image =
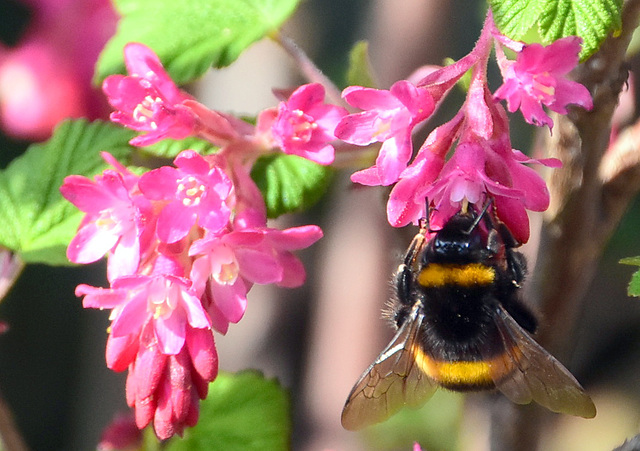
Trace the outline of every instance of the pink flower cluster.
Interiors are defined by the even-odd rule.
[[[580,38],[564,38],[546,47],[534,43],[529,46],[510,40],[498,32],[489,13],[479,41],[469,54],[450,66],[431,70],[415,83],[405,80],[397,82],[388,91],[354,86],[343,90],[343,97],[351,105],[364,111],[343,117],[336,129],[335,135],[350,144],[361,145],[382,142],[379,153],[374,166],[351,175],[352,181],[366,185],[393,185],[387,206],[388,221],[394,226],[403,226],[411,222],[416,223],[426,214],[427,201],[433,213],[429,223],[435,228],[442,226],[465,202],[481,205],[492,199],[497,218],[506,225],[521,243],[529,239],[529,226],[526,210],[543,211],[549,204],[549,194],[543,179],[524,163],[538,163],[557,168],[561,163],[555,159],[533,160],[511,147],[509,125],[505,110],[498,101],[505,98],[511,113],[519,108],[529,123],[552,127],[553,123],[543,110],[542,105],[562,114],[567,113],[567,104],[575,104],[587,109],[592,107],[591,96],[585,87],[564,77],[577,64],[580,47]],[[443,98],[468,70],[472,77],[465,104],[451,120],[433,129],[412,160],[412,135],[414,128],[429,118]],[[498,60],[505,83],[492,95],[488,88],[486,68],[494,42],[498,50]],[[504,56],[503,45],[517,52],[517,59],[509,62]]]
[[[200,399],[207,397],[208,385],[217,376],[218,362],[213,332],[226,333],[230,323],[238,323],[246,309],[248,292],[254,284],[274,284],[285,287],[297,287],[305,281],[305,269],[292,251],[305,249],[323,236],[319,227],[312,225],[280,230],[268,227],[263,197],[248,174],[256,156],[279,149],[325,164],[333,162],[333,129],[347,110],[324,103],[324,89],[318,83],[301,87],[279,106],[263,113],[256,128],[225,114],[208,109],[177,88],[151,50],[137,43],[126,47],[127,76],[116,75],[106,79],[103,87],[116,111],[111,120],[145,133],[133,139],[131,144],[146,145],[168,137],[180,139],[191,134],[205,138],[222,147],[217,154],[204,157],[192,150],[183,150],[170,166],[164,166],[137,176],[108,154],[102,156],[112,167],[92,179],[75,175],[67,177],[61,188],[63,196],[86,214],[66,253],[73,263],[91,263],[107,255],[108,288],[79,285],[75,294],[84,296],[83,307],[111,310],[106,357],[108,367],[116,371],[129,370],[126,390],[128,404],[135,409],[136,426],[142,428],[153,422],[157,436],[163,440],[197,423]]]

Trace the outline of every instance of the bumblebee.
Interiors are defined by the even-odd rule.
[[[537,329],[537,318],[519,298],[519,290],[525,276],[526,266],[524,256],[514,249],[519,245],[503,224],[493,225],[488,204],[479,212],[473,204],[467,204],[438,231],[430,232],[426,218],[422,220],[420,231],[413,239],[394,277],[395,297],[392,301],[390,316],[397,329],[395,336],[355,385],[348,397],[342,413],[342,424],[345,429],[356,430],[385,420],[405,405],[416,407],[426,402],[438,387],[459,391],[499,390],[514,403],[527,404],[534,401],[552,411],[590,418],[595,417],[596,409],[590,398],[570,372],[530,337]]]

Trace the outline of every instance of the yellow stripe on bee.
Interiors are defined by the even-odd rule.
[[[430,263],[423,269],[420,272],[417,279],[419,284],[425,287],[441,287],[447,285],[454,285],[466,287],[489,285],[495,280],[495,272],[494,268],[478,263],[472,263],[463,265]]]
[[[436,361],[428,356],[418,347],[414,346],[413,350],[415,362],[423,372],[443,386],[457,387],[468,386],[491,386],[494,384],[492,374],[492,361]]]

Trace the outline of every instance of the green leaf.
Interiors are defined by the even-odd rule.
[[[522,39],[530,28],[537,24],[543,43],[547,44],[564,37],[575,35],[583,39],[582,51],[580,56],[582,61],[595,52],[610,33],[619,31],[621,27],[621,18],[622,0],[490,0],[490,4],[493,11],[496,24],[502,32],[513,39]]]
[[[347,73],[347,83],[353,86],[376,87],[370,62],[368,51],[368,41],[358,41],[351,50],[349,56],[349,65]]]
[[[284,21],[293,13],[300,0],[114,0],[117,9],[122,16],[115,36],[109,41],[99,59],[95,79],[96,84],[112,73],[124,73],[123,47],[129,42],[140,42],[149,46],[157,53],[172,77],[180,85],[202,76],[211,66],[222,67],[230,64],[251,44],[278,30]]]
[[[246,371],[235,374],[221,373],[211,385],[207,399],[201,403],[199,423],[194,427],[186,430],[183,439],[175,438],[168,443],[167,451],[203,451],[214,450],[237,451],[284,451],[289,449],[291,429],[290,411],[288,395],[275,379],[268,380],[260,373],[253,371]]]
[[[546,1],[542,0],[489,0],[493,13],[494,21],[502,33],[516,40],[523,39],[528,30],[534,26],[538,21],[544,9]]]
[[[0,171],[0,244],[18,253],[25,263],[70,264],[66,258],[66,247],[75,233],[83,214],[61,196],[59,188],[67,175],[76,174],[91,176],[102,171],[106,164],[100,156],[100,151],[107,151],[119,159],[128,155],[132,148],[127,143],[134,135],[131,131],[103,122],[89,123],[83,120],[65,122],[56,129],[52,138],[46,143],[32,145],[25,154],[17,158],[4,170]]]
[[[631,296],[640,296],[640,270],[634,273],[631,278],[628,288],[628,294]],[[618,263],[635,266],[640,266],[640,256],[633,257],[629,257],[621,259]]]
[[[262,193],[266,204],[268,217],[274,218],[286,213],[304,210],[310,207],[318,201],[327,190],[332,174],[331,169],[295,155],[273,154],[258,159],[251,171],[251,176]]]
[[[218,147],[214,146],[209,142],[199,138],[193,137],[189,137],[182,140],[164,139],[161,141],[152,145],[143,148],[144,152],[148,153],[156,157],[167,158],[174,159],[181,151],[189,149],[196,151],[199,155],[208,155],[218,151]]]
[[[640,266],[640,256],[636,256],[634,257],[630,257],[624,258],[619,260],[619,263],[623,264],[636,266]]]
[[[640,271],[636,271],[632,276],[628,288],[628,294],[631,296],[640,296]]]

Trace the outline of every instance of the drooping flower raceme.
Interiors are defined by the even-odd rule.
[[[209,383],[216,377],[218,360],[212,330],[226,333],[229,323],[240,321],[247,306],[246,295],[254,283],[274,283],[292,288],[303,283],[305,275],[303,266],[290,251],[305,248],[323,235],[317,226],[299,227],[283,231],[267,228],[264,206],[252,204],[263,201],[254,185],[235,190],[232,179],[247,184],[254,183],[239,165],[230,174],[217,156],[203,157],[189,149],[180,153],[174,161],[175,167],[161,167],[138,177],[129,172],[111,157],[106,157],[115,169],[109,169],[93,180],[71,175],[61,189],[64,196],[87,213],[69,249],[69,257],[80,263],[94,261],[108,252],[110,268],[115,262],[124,263],[123,269],[110,271],[110,288],[103,288],[80,285],[75,292],[84,298],[83,305],[88,308],[111,309],[111,321],[106,356],[108,366],[117,371],[129,370],[127,381],[127,402],[135,411],[136,423],[141,429],[152,422],[158,437],[165,439],[195,424],[198,418],[198,402],[206,397]]]
[[[549,193],[543,180],[535,171],[523,164],[536,163],[558,168],[559,161],[552,159],[533,160],[512,148],[509,136],[509,124],[504,109],[497,101],[506,97],[510,112],[520,107],[526,119],[538,125],[553,125],[541,105],[564,114],[569,103],[589,108],[593,105],[586,87],[565,78],[566,74],[577,64],[580,42],[578,38],[564,38],[545,48],[536,44],[527,46],[510,40],[497,31],[489,11],[481,36],[472,52],[450,66],[429,70],[415,86],[406,81],[398,82],[388,92],[359,87],[347,87],[342,94],[348,103],[365,111],[344,117],[336,129],[336,136],[353,144],[368,145],[376,141],[383,143],[375,166],[353,174],[352,181],[367,185],[394,185],[387,206],[388,221],[395,227],[416,223],[429,212],[429,225],[437,229],[469,202],[481,208],[488,202],[494,203],[490,213],[510,230],[516,240],[524,244],[529,238],[527,210],[542,211],[549,205]],[[466,72],[470,74],[471,80],[465,103],[453,119],[432,131],[411,162],[411,133],[414,127],[428,116],[452,86]],[[493,96],[488,88],[486,68],[494,41],[497,45],[499,62],[506,82]],[[501,46],[506,46],[519,53],[515,62],[507,61]],[[403,87],[405,96],[397,95],[398,85]]]
[[[257,157],[279,150],[325,164],[333,162],[336,123],[348,113],[344,108],[324,103],[324,89],[319,83],[302,86],[277,108],[270,108],[259,114],[257,127],[224,112],[212,111],[178,88],[162,66],[158,57],[147,47],[133,42],[124,48],[128,76],[116,75],[106,78],[102,88],[117,111],[110,116],[114,122],[145,133],[133,139],[130,144],[145,146],[167,138],[181,139],[192,134],[220,148],[217,154],[202,156],[192,149],[179,152],[171,166],[163,166],[137,176],[106,152],[102,155],[111,167],[92,179],[70,175],[61,188],[62,195],[86,214],[68,249],[68,258],[75,263],[92,263],[107,254],[110,288],[79,285],[76,292],[87,308],[111,309],[106,355],[107,366],[115,371],[128,370],[126,399],[134,411],[136,424],[140,429],[152,423],[158,438],[166,439],[197,423],[199,400],[206,397],[209,383],[215,379],[219,367],[213,332],[226,333],[230,324],[240,321],[247,307],[247,295],[253,284],[275,284],[285,287],[297,287],[306,279],[303,265],[291,252],[308,247],[323,236],[319,226],[308,226],[279,230],[267,227],[266,207],[261,193],[249,173]]]

